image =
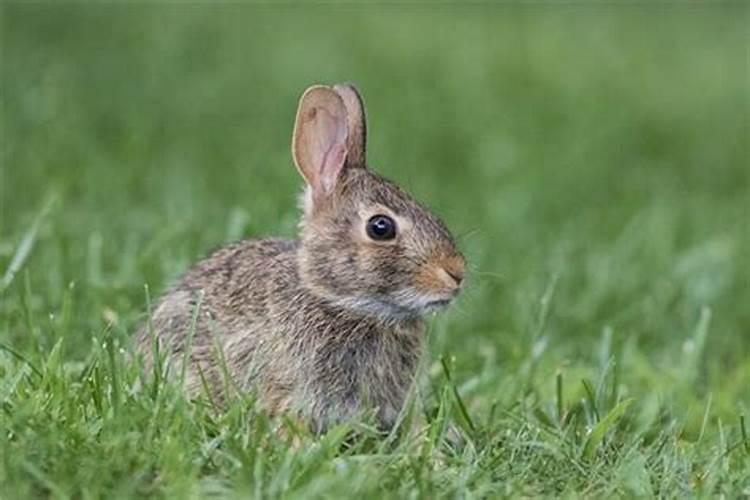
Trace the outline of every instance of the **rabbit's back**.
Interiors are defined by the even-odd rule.
[[[296,241],[278,239],[242,240],[222,248],[194,266],[155,304],[149,320],[143,326],[137,337],[137,348],[149,366],[152,362],[154,340],[158,341],[159,348],[170,360],[179,359],[188,352],[187,385],[189,392],[195,394],[201,390],[204,378],[212,391],[226,384],[223,374],[225,368],[233,377],[231,383],[245,385],[236,376],[240,371],[249,372],[258,370],[239,370],[248,363],[259,346],[266,346],[272,343],[270,314],[278,290],[296,286]],[[251,377],[253,373],[247,373],[242,379]]]

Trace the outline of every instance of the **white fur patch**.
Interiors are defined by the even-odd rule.
[[[300,194],[298,204],[301,209],[305,215],[310,216],[313,210],[313,195],[312,190],[310,186],[305,186],[304,191]]]
[[[372,314],[381,318],[385,321],[398,322],[443,309],[447,303],[442,302],[446,297],[433,297],[422,294],[412,289],[405,289],[393,295],[394,303],[374,297],[355,297],[339,298],[334,302],[339,306]]]

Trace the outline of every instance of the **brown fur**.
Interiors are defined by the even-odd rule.
[[[309,184],[303,196],[299,240],[249,240],[226,246],[189,270],[155,305],[150,323],[162,349],[179,360],[190,345],[190,356],[187,368],[187,389],[192,395],[201,392],[201,375],[215,396],[224,397],[221,351],[232,383],[240,390],[255,394],[270,413],[292,412],[306,419],[314,432],[324,432],[330,425],[373,412],[380,427],[387,430],[393,425],[415,376],[424,343],[422,316],[445,305],[459,292],[465,265],[445,224],[400,189],[352,158],[365,158],[364,113],[358,93],[352,86],[315,87],[305,93],[300,104],[306,115],[295,127],[294,159]],[[364,230],[368,218],[376,214],[387,214],[397,221],[398,235],[394,241],[371,241]],[[150,364],[151,337],[145,325],[138,335],[138,349]],[[346,158],[326,154],[341,145],[345,137]],[[329,120],[320,126],[315,116]]]

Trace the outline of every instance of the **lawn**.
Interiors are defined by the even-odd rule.
[[[0,172],[0,498],[240,497],[333,498],[539,497],[750,497],[750,7],[746,4],[680,3],[488,5],[321,5],[17,3],[0,4],[1,155]],[[265,235],[295,235],[300,178],[291,162],[290,141],[297,97],[312,82],[356,81],[368,103],[370,163],[440,213],[455,233],[471,267],[465,292],[453,309],[429,321],[429,358],[396,440],[377,438],[365,424],[355,424],[360,438],[350,443],[344,426],[316,439],[287,421],[269,421],[247,396],[222,409],[190,403],[174,385],[146,383],[129,359],[131,337],[153,299],[196,260],[228,241]]]

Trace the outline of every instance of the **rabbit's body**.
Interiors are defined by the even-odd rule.
[[[376,419],[385,430],[392,425],[402,405],[418,364],[423,344],[422,322],[417,318],[385,324],[374,316],[341,309],[326,299],[315,296],[301,286],[297,266],[299,241],[268,239],[244,241],[225,247],[191,269],[174,289],[165,295],[154,308],[152,327],[165,347],[173,354],[183,353],[193,333],[186,381],[189,391],[195,395],[203,392],[201,375],[215,396],[223,396],[225,384],[222,362],[232,377],[231,383],[239,390],[256,394],[261,404],[272,414],[292,411],[308,419],[313,430],[321,433],[332,423],[346,420],[368,410],[376,411]],[[144,330],[144,354],[149,353],[148,336]]]
[[[293,149],[295,163],[308,184],[303,196],[299,240],[251,240],[229,245],[195,266],[155,304],[150,322],[138,334],[138,349],[150,364],[155,338],[171,358],[189,352],[186,383],[194,396],[206,388],[213,398],[223,398],[228,386],[254,394],[271,414],[290,412],[307,420],[312,430],[322,432],[333,424],[372,412],[380,428],[389,429],[395,421],[414,378],[423,348],[423,316],[448,304],[460,291],[465,263],[444,223],[400,188],[371,171],[365,164],[365,116],[360,97],[351,86],[319,87],[311,87],[301,98],[296,121]]]

